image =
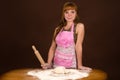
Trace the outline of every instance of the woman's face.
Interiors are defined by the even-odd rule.
[[[76,17],[76,11],[73,9],[69,9],[71,10],[66,10],[64,13],[64,17],[67,22],[73,22]]]

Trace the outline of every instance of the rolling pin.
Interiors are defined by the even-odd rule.
[[[32,49],[33,49],[36,56],[41,64],[41,65],[45,64],[45,62],[42,57],[38,50],[36,49],[34,45],[32,45]]]

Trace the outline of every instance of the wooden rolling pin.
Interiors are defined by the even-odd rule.
[[[34,52],[38,59],[41,64],[41,65],[45,64],[45,62],[42,57],[38,50],[36,49],[34,45],[32,45],[32,50],[33,48]]]

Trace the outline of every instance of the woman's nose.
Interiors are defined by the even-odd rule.
[[[71,13],[68,13],[68,16],[71,16]]]

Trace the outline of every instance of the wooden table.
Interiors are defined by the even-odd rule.
[[[16,69],[18,70],[13,70],[6,73],[0,76],[0,80],[40,80],[36,78],[37,77],[29,76],[28,77],[27,72],[33,70],[37,70],[35,69]],[[93,69],[91,73],[90,71],[90,75],[88,77],[80,79],[81,80],[107,80],[107,75],[104,71],[96,69]]]

